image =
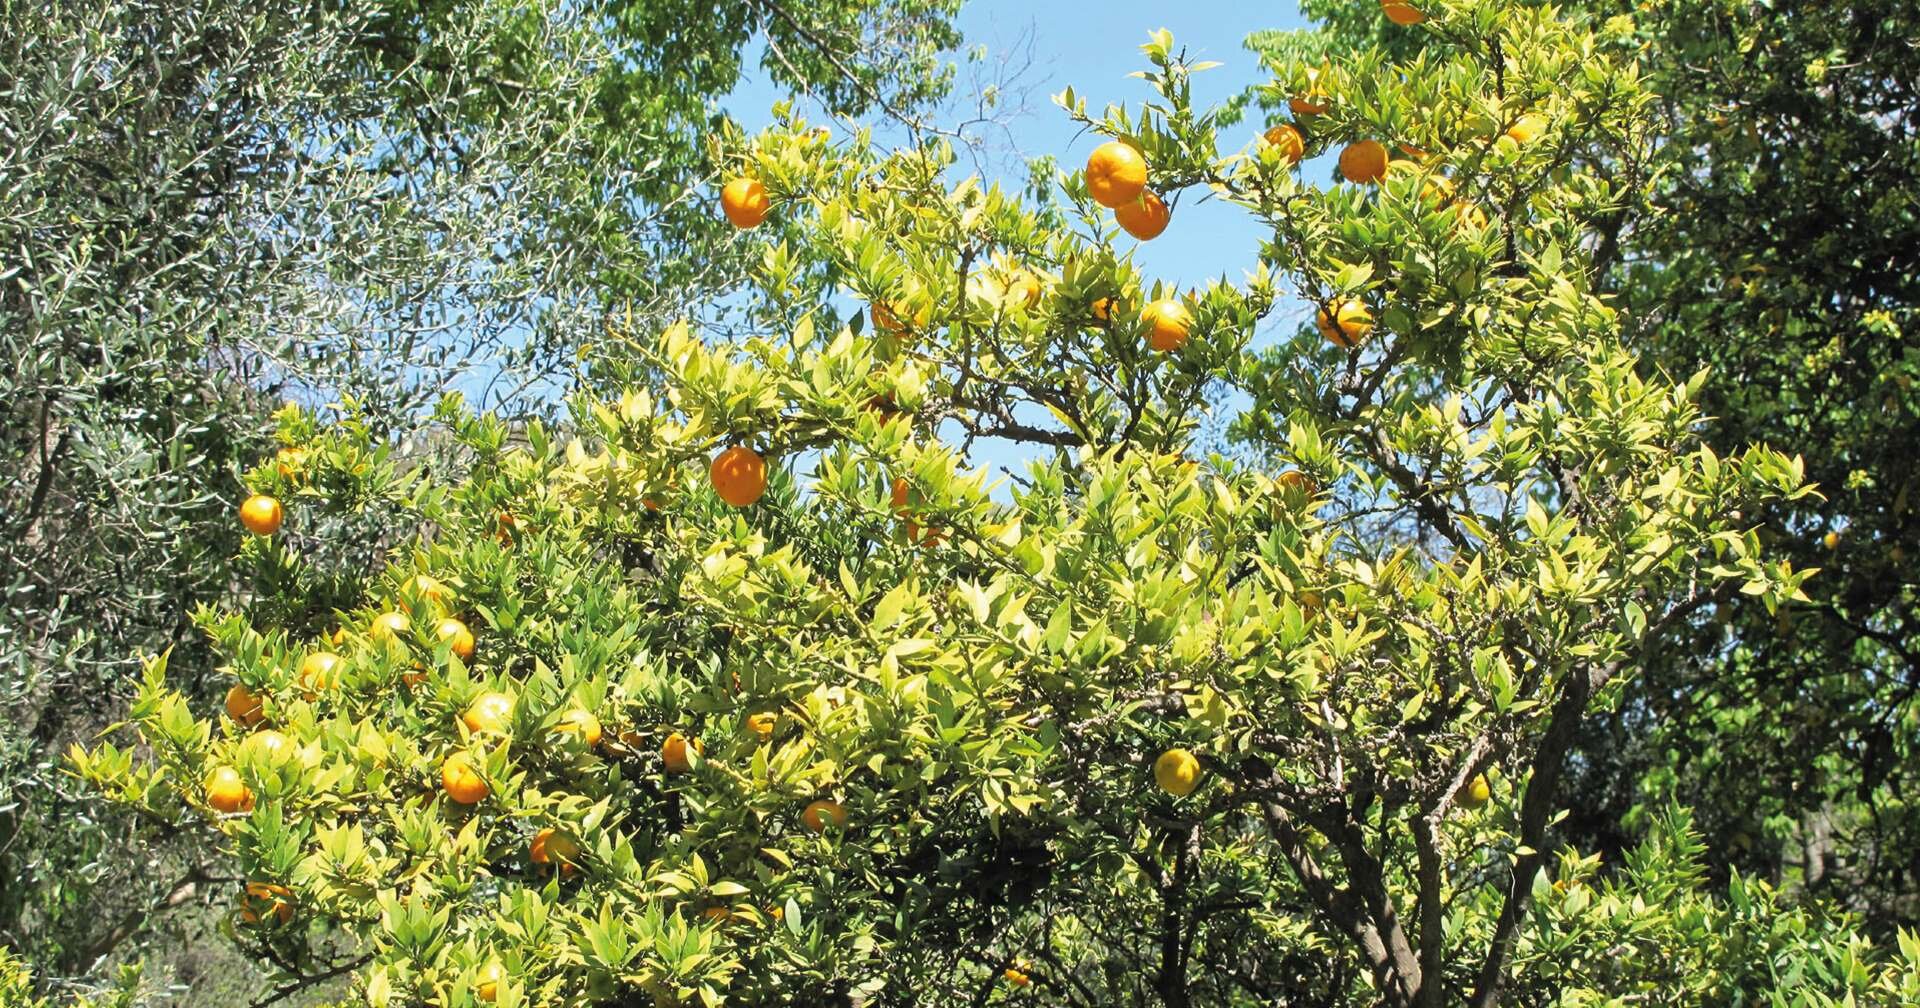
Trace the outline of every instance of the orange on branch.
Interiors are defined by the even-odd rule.
[[[805,806],[801,817],[803,825],[810,831],[817,834],[825,832],[830,822],[835,829],[844,829],[848,821],[848,811],[839,803],[828,800],[817,800]]]
[[[1156,784],[1163,790],[1177,797],[1184,797],[1196,788],[1200,779],[1201,769],[1197,759],[1188,749],[1176,748],[1164,752],[1155,760],[1154,773]]]
[[[1144,241],[1153,239],[1165,231],[1170,221],[1170,212],[1162,200],[1150,190],[1143,191],[1139,197],[1115,209],[1114,214],[1116,220],[1125,231],[1137,239]]]
[[[486,691],[476,697],[460,717],[469,731],[476,734],[489,733],[504,733],[511,723],[514,705],[513,697],[496,691]]]
[[[258,724],[264,717],[261,697],[250,690],[243,684],[236,683],[227,691],[224,701],[224,709],[228,716],[241,725],[248,727]]]
[[[765,463],[761,456],[745,446],[736,445],[721,452],[712,460],[709,471],[710,481],[717,495],[726,503],[734,507],[747,507],[761,498],[767,488],[767,477]]]
[[[284,886],[259,882],[246,882],[241,902],[241,917],[247,924],[256,924],[268,918],[276,918],[278,923],[283,925],[289,923],[294,915],[290,890]]]
[[[236,813],[250,811],[254,806],[254,797],[243,781],[237,770],[229,766],[220,766],[209,772],[203,782],[207,803],[218,811],[225,813]]]
[[[1290,165],[1297,164],[1304,158],[1305,148],[1304,136],[1295,126],[1282,124],[1271,127],[1264,133],[1264,140],[1267,145],[1278,150]]]
[[[770,210],[770,199],[762,183],[755,179],[743,177],[730,180],[723,189],[721,196],[722,209],[729,220],[737,229],[751,229],[763,222]]]
[[[442,785],[449,798],[458,803],[469,805],[478,803],[490,794],[489,786],[478,770],[473,766],[469,757],[461,753],[457,753],[444,760],[441,770]]]
[[[317,652],[304,657],[300,669],[300,679],[305,697],[309,700],[316,699],[319,693],[335,687],[344,661],[339,655],[329,652]]]
[[[1130,144],[1116,140],[1103,143],[1091,153],[1084,173],[1089,194],[1101,206],[1115,209],[1137,198],[1145,188],[1147,180],[1147,164],[1141,152]]]
[[[744,722],[746,730],[755,736],[762,742],[770,740],[774,733],[777,725],[777,714],[770,712],[757,712],[748,715]]]
[[[436,625],[435,632],[436,640],[448,645],[451,652],[463,661],[469,661],[475,652],[476,645],[474,636],[464,622],[456,618],[449,617],[440,620]]]
[[[376,640],[397,640],[411,630],[411,619],[404,613],[393,610],[376,615],[370,626],[369,635]]]
[[[1339,155],[1338,166],[1343,177],[1356,184],[1376,183],[1383,178],[1387,170],[1388,156],[1387,150],[1380,142],[1368,139],[1349,144]]]
[[[476,972],[473,990],[475,997],[481,1001],[492,1002],[497,1000],[500,984],[505,980],[506,974],[503,965],[497,961],[491,961],[483,966]]]
[[[280,502],[272,496],[255,494],[243,501],[239,511],[240,523],[251,533],[261,536],[270,536],[279,530],[283,523],[284,513]]]
[[[1370,331],[1373,318],[1365,305],[1356,300],[1348,300],[1339,304],[1330,315],[1327,306],[1322,306],[1316,310],[1316,326],[1324,337],[1339,346],[1350,349],[1358,345]]]
[[[1148,326],[1148,343],[1152,349],[1162,352],[1171,352],[1179,349],[1188,340],[1192,321],[1190,313],[1180,301],[1168,298],[1152,302],[1143,310],[1142,317]]]
[[[577,735],[581,742],[588,748],[597,748],[603,737],[603,730],[599,719],[592,713],[582,708],[573,708],[563,713],[560,722],[555,726],[556,731]]]
[[[580,846],[575,840],[553,828],[541,828],[531,840],[529,850],[530,861],[538,865],[558,864],[565,873],[575,868],[574,862],[581,850]]]
[[[703,753],[703,745],[699,739],[689,740],[680,733],[676,732],[669,735],[661,746],[661,758],[668,773],[687,773],[692,767],[692,759],[688,749],[694,754]]]

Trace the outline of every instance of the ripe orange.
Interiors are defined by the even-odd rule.
[[[1004,978],[1012,984],[1023,987],[1032,983],[1029,975],[1020,969],[1013,967],[1008,967],[1003,972]]]
[[[1085,172],[1088,194],[1098,203],[1111,209],[1117,208],[1137,198],[1144,189],[1147,181],[1147,164],[1139,150],[1124,142],[1116,140],[1104,143],[1094,150],[1089,158]]]
[[[303,449],[291,447],[282,447],[275,452],[276,470],[282,477],[290,479],[297,478],[305,463],[307,451]]]
[[[303,658],[300,669],[300,679],[306,698],[313,701],[320,692],[330,689],[337,684],[344,661],[339,655],[329,652],[316,652]]]
[[[448,644],[451,652],[463,661],[470,661],[475,651],[475,639],[468,627],[459,619],[449,617],[441,620],[436,624],[435,634],[438,641]]]
[[[415,594],[432,603],[444,605],[450,602],[453,597],[452,591],[445,583],[430,575],[417,573],[408,583]]]
[[[1477,776],[1462,788],[1456,797],[1459,804],[1468,809],[1478,809],[1484,807],[1490,799],[1491,795],[1490,783],[1484,774]]]
[[[722,209],[729,220],[737,229],[750,229],[758,226],[766,217],[770,209],[770,200],[764,187],[758,180],[744,177],[734,179],[727,183],[721,194]]]
[[[1155,760],[1154,771],[1156,783],[1163,790],[1177,797],[1184,797],[1195,789],[1199,781],[1201,769],[1197,759],[1189,750],[1174,748],[1163,753]]]
[[[904,518],[907,514],[910,493],[909,483],[905,477],[895,477],[891,484],[890,503],[896,514]]]
[[[1831,550],[1837,549],[1840,542],[1840,534],[1836,531],[1829,531],[1822,537],[1822,542],[1826,549]],[[230,714],[232,710],[231,699],[231,694],[229,694],[229,710]]]
[[[1114,210],[1115,219],[1125,231],[1140,241],[1151,240],[1164,232],[1170,221],[1170,212],[1162,200],[1150,190],[1143,190],[1139,197],[1122,205]]]
[[[241,524],[251,533],[262,536],[269,536],[277,532],[283,523],[284,514],[280,501],[270,496],[257,494],[247,498],[241,505],[239,513]]]
[[[1146,305],[1141,318],[1148,324],[1148,343],[1152,349],[1162,352],[1171,352],[1179,349],[1189,338],[1192,317],[1183,304],[1173,299],[1162,299]]]
[[[1328,96],[1316,93],[1311,93],[1305,96],[1289,99],[1289,109],[1296,117],[1309,118],[1324,114],[1330,110],[1331,106]]]
[[[582,708],[574,708],[565,712],[555,730],[557,731],[577,734],[584,745],[589,748],[597,747],[604,736],[602,726],[596,715]]]
[[[759,738],[763,742],[770,740],[773,735],[777,725],[777,714],[770,712],[756,712],[748,715],[745,721],[745,726],[748,731]]]
[[[476,998],[486,1002],[494,1002],[498,996],[499,986],[504,980],[506,975],[504,967],[497,961],[490,961],[476,971],[473,991]]]
[[[875,332],[888,335],[900,335],[907,331],[907,327],[895,313],[890,306],[883,302],[875,302],[870,307],[869,313]]]
[[[530,861],[539,865],[558,863],[563,873],[572,871],[575,867],[574,860],[580,854],[580,846],[575,840],[553,828],[541,828],[532,839],[529,851]]]
[[[1362,140],[1348,146],[1339,154],[1338,162],[1340,173],[1349,181],[1355,183],[1376,183],[1383,177],[1387,169],[1388,155],[1385,146],[1374,140]]]
[[[734,507],[746,507],[754,503],[764,494],[767,484],[766,466],[763,459],[751,449],[737,444],[721,452],[711,462],[709,475],[712,486],[723,501]]]
[[[257,882],[246,882],[241,902],[241,917],[247,924],[256,924],[268,917],[275,917],[281,925],[291,922],[293,911],[290,889],[280,885]]]
[[[1327,308],[1323,306],[1316,311],[1316,324],[1321,334],[1330,341],[1341,347],[1350,349],[1358,345],[1370,331],[1372,318],[1367,308],[1360,301],[1348,300],[1338,305],[1333,314],[1329,315]]]
[[[276,762],[286,754],[292,752],[293,745],[290,739],[279,731],[268,729],[252,735],[242,744],[243,758],[269,763]]]
[[[724,906],[709,906],[701,911],[702,918],[708,921],[719,923],[724,923],[731,919],[732,913]]]
[[[1317,485],[1313,479],[1297,469],[1290,469],[1282,472],[1276,477],[1276,481],[1283,489],[1300,492],[1310,497],[1317,491]]]
[[[504,545],[511,545],[515,536],[519,532],[517,519],[511,512],[501,511],[496,516],[496,530],[494,534],[497,541]]]
[[[411,629],[411,620],[406,614],[396,611],[388,611],[380,614],[374,618],[369,629],[369,635],[376,640],[398,639]]]
[[[1100,297],[1089,304],[1089,311],[1096,320],[1103,322],[1110,321],[1113,305],[1113,299],[1106,297]]]
[[[803,825],[812,832],[817,834],[825,832],[829,819],[836,829],[844,829],[848,820],[847,810],[841,804],[827,800],[816,800],[805,807],[801,817]]]
[[[1545,116],[1535,113],[1523,114],[1503,135],[1512,139],[1518,144],[1525,145],[1544,132],[1548,124]]]
[[[234,813],[250,811],[254,806],[254,796],[244,783],[237,770],[229,766],[220,766],[209,772],[203,783],[208,804],[222,813]]]
[[[1040,279],[1030,271],[1020,270],[1008,278],[1004,289],[1007,295],[1015,299],[1024,307],[1030,309],[1038,305],[1044,292]]]
[[[489,691],[478,695],[461,716],[463,722],[470,732],[477,734],[486,733],[504,733],[512,721],[514,703],[513,698],[501,692]]]
[[[1291,125],[1282,125],[1270,127],[1263,136],[1267,145],[1278,149],[1290,164],[1297,164],[1304,156],[1305,149],[1304,138],[1298,129]]]
[[[689,754],[689,740],[677,732],[669,735],[661,746],[661,757],[666,770],[670,773],[687,773],[691,768],[691,758]],[[694,739],[691,744],[693,754],[703,753],[703,745],[699,739]]]
[[[441,781],[446,792],[453,801],[469,805],[475,804],[488,796],[491,791],[487,783],[465,754],[457,753],[445,759],[441,771]]]
[[[228,716],[241,725],[248,727],[258,724],[263,718],[262,699],[243,684],[235,683],[225,695],[224,707]]]
[[[1407,26],[1419,23],[1426,20],[1426,15],[1402,0],[1381,0],[1381,5],[1386,17],[1396,25]]]

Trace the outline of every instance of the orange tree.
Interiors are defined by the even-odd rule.
[[[1145,46],[1153,100],[1093,117],[1070,90],[1061,105],[1115,142],[1053,192],[1023,198],[953,175],[950,150],[833,146],[796,119],[741,145],[727,209],[738,226],[775,216],[791,229],[752,278],[767,336],[735,345],[611,326],[601,351],[624,395],[576,404],[566,429],[511,425],[448,400],[439,416],[465,461],[404,471],[358,426],[288,411],[280,429],[299,466],[262,465],[247,490],[283,501],[285,522],[241,552],[258,590],[249,612],[200,614],[235,681],[225,712],[190,709],[155,658],[131,718],[140,739],[73,753],[78,771],[171,829],[207,829],[240,866],[232,933],[295,988],[346,973],[365,1004],[1131,1004],[1604,1003],[1616,995],[1715,1004],[1767,986],[1778,963],[1815,963],[1804,997],[1898,1001],[1900,978],[1833,922],[1775,908],[1766,886],[1742,882],[1725,901],[1697,892],[1702,852],[1676,810],[1617,875],[1550,841],[1564,756],[1582,716],[1632,677],[1640,642],[1729,589],[1780,605],[1806,575],[1765,556],[1738,516],[1762,498],[1803,495],[1798,462],[1760,447],[1718,454],[1695,439],[1694,380],[1645,373],[1619,343],[1616,312],[1589,289],[1589,226],[1623,199],[1585,155],[1643,146],[1643,93],[1619,34],[1490,1],[1434,6],[1423,26],[1446,40],[1405,65],[1369,49],[1279,66],[1269,92],[1293,117],[1242,145],[1188,98],[1189,67],[1162,35]],[[1140,273],[1119,236],[1181,227],[1179,204],[1211,193],[1269,228],[1242,281],[1182,291]],[[302,559],[336,521],[368,510],[397,515],[386,572],[364,585],[318,579]],[[1244,396],[1237,459],[1190,452],[1206,402]],[[1247,344],[1285,287],[1318,316],[1257,356]],[[981,438],[1024,445],[1026,469],[997,484],[970,462]],[[1346,181],[1303,178],[1301,155],[1340,152]]]

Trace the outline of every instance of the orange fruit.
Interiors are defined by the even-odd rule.
[[[1339,169],[1343,177],[1354,183],[1376,183],[1384,176],[1387,169],[1388,155],[1385,146],[1374,140],[1362,140],[1347,146],[1340,154],[1338,160]]]
[[[258,882],[246,882],[241,903],[241,916],[246,923],[256,924],[268,917],[275,917],[281,925],[291,922],[293,914],[290,889],[280,885]]]
[[[493,1002],[498,998],[499,986],[506,976],[504,968],[498,961],[490,961],[476,971],[473,991],[476,998],[486,1002]]]
[[[209,772],[203,783],[208,804],[222,813],[235,813],[249,811],[254,807],[254,797],[243,781],[237,770],[229,766],[220,766]]]
[[[1317,492],[1317,486],[1313,479],[1297,469],[1290,469],[1282,472],[1276,478],[1276,482],[1284,489],[1297,491],[1309,496]]]
[[[1296,117],[1307,118],[1324,114],[1330,110],[1331,106],[1330,101],[1325,94],[1312,93],[1305,96],[1292,98],[1289,102],[1289,109]]]
[[[723,923],[729,920],[733,914],[725,907],[721,906],[709,906],[701,911],[702,919],[718,923]]]
[[[448,645],[452,653],[464,661],[470,660],[475,652],[475,639],[468,627],[459,619],[448,617],[437,622],[435,630],[436,639]]]
[[[869,315],[875,331],[886,335],[898,335],[906,332],[907,327],[885,302],[875,302],[870,306]]]
[[[445,760],[441,769],[441,782],[448,796],[455,802],[470,805],[477,803],[489,795],[490,789],[487,783],[465,754],[456,753]]]
[[[1372,318],[1364,304],[1355,300],[1348,300],[1338,305],[1331,316],[1324,305],[1316,311],[1316,324],[1321,334],[1330,341],[1341,347],[1350,349],[1358,345],[1370,331]]]
[[[1111,209],[1117,208],[1137,198],[1144,189],[1147,181],[1147,164],[1141,152],[1130,144],[1115,140],[1104,143],[1094,150],[1089,158],[1085,173],[1088,194],[1098,203]]]
[[[836,829],[844,829],[848,820],[848,815],[844,806],[830,800],[816,800],[805,807],[801,817],[803,825],[809,830],[817,834],[825,832],[829,819]]]
[[[748,731],[759,738],[763,742],[770,740],[774,733],[777,723],[777,714],[770,712],[749,713],[745,721],[745,726]]]
[[[689,740],[678,732],[669,735],[661,746],[661,758],[668,773],[687,773],[691,768],[691,758],[689,754]],[[694,739],[691,744],[693,753],[703,753],[703,746],[699,739]]]
[[[272,496],[255,494],[249,497],[242,503],[239,512],[241,524],[251,533],[261,536],[269,536],[277,532],[283,523],[284,513],[280,502]]]
[[[766,217],[770,209],[770,200],[764,187],[758,180],[744,177],[730,180],[723,189],[721,196],[722,209],[729,220],[737,229],[750,229],[758,226]]]
[[[543,865],[558,863],[563,872],[570,872],[574,867],[574,859],[580,854],[580,846],[575,840],[553,828],[541,828],[532,839],[529,850],[530,859],[534,864]]]
[[[275,469],[284,478],[292,479],[297,477],[304,465],[307,454],[307,450],[291,447],[284,447],[277,450],[275,454]]]
[[[1396,25],[1405,26],[1416,24],[1426,20],[1426,15],[1402,0],[1381,0],[1381,5],[1386,17]]]
[[[275,762],[292,751],[293,745],[290,739],[279,731],[268,729],[250,736],[243,744],[243,757],[269,763]]]
[[[1529,143],[1542,133],[1548,125],[1546,118],[1538,113],[1530,113],[1520,116],[1518,120],[1504,132],[1505,136],[1522,145]]]
[[[316,652],[303,658],[300,668],[300,679],[306,698],[310,700],[315,699],[320,692],[330,689],[337,684],[338,676],[344,661],[339,655],[329,652]]]
[[[388,611],[380,614],[373,619],[369,629],[369,635],[377,640],[398,639],[412,628],[410,619],[406,614],[396,611]]]
[[[1304,138],[1298,129],[1291,125],[1282,125],[1270,127],[1263,136],[1267,145],[1278,149],[1290,164],[1297,164],[1304,156],[1305,149]]]
[[[511,545],[515,536],[519,532],[518,521],[514,515],[507,511],[501,511],[496,516],[496,530],[494,534],[497,541],[504,545]]]
[[[1148,304],[1141,315],[1148,326],[1148,343],[1152,349],[1162,352],[1172,352],[1182,347],[1189,337],[1191,322],[1190,314],[1183,304],[1173,299],[1162,299]]]
[[[1143,190],[1139,197],[1114,209],[1115,219],[1125,231],[1140,241],[1151,240],[1164,232],[1170,221],[1170,212],[1162,200],[1150,190]]]
[[[224,707],[228,716],[241,725],[248,727],[258,724],[263,718],[262,699],[243,684],[235,683],[225,694]]]
[[[1029,975],[1020,969],[1013,967],[1008,967],[1003,972],[1004,978],[1011,984],[1024,987],[1032,983]]]
[[[451,601],[453,597],[452,591],[445,583],[430,575],[418,574],[409,580],[409,584],[414,593],[429,602],[444,605]]]
[[[1095,319],[1102,322],[1109,321],[1113,307],[1113,299],[1106,297],[1102,297],[1093,301],[1089,306],[1090,312]]]
[[[1017,272],[1008,279],[1005,288],[1006,294],[1015,299],[1023,306],[1030,309],[1038,305],[1043,293],[1042,285],[1038,277],[1029,271],[1022,270]]]
[[[574,708],[565,712],[555,730],[557,731],[577,734],[584,745],[589,748],[597,747],[603,737],[602,725],[595,715],[583,708]]]
[[[711,462],[709,474],[712,486],[723,501],[734,507],[746,507],[754,503],[764,494],[767,484],[766,466],[761,456],[745,446],[736,445],[721,452]]]
[[[461,716],[463,722],[470,732],[477,734],[486,733],[504,733],[512,720],[514,702],[512,697],[496,691],[489,691],[478,695]]]
[[[1468,809],[1478,809],[1484,807],[1490,799],[1491,795],[1490,783],[1484,774],[1478,775],[1461,789],[1456,798],[1459,804]]]
[[[895,477],[891,484],[890,501],[892,507],[899,516],[905,517],[909,501],[910,492],[909,483],[905,477]]]
[[[1184,797],[1196,788],[1201,774],[1200,764],[1195,756],[1188,750],[1177,748],[1162,753],[1155,761],[1154,772],[1156,783],[1163,790],[1177,797]]]

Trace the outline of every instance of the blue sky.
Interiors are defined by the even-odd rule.
[[[1110,102],[1136,103],[1154,96],[1146,83],[1127,75],[1148,66],[1138,48],[1153,30],[1166,28],[1192,61],[1213,60],[1224,65],[1194,77],[1194,103],[1204,105],[1222,101],[1261,79],[1256,58],[1242,46],[1245,36],[1262,29],[1303,27],[1306,22],[1292,2],[1269,4],[1199,0],[1171,4],[1124,0],[1099,5],[1023,0],[967,0],[958,22],[968,44],[988,47],[987,72],[1003,56],[1019,57],[1031,42],[1032,63],[1017,82],[1026,99],[994,141],[989,164],[999,170],[998,180],[1016,189],[1025,178],[1018,159],[1051,152],[1065,168],[1078,167],[1099,139],[1082,134],[1050,98],[1071,84],[1095,114]],[[1253,261],[1260,232],[1244,214],[1212,202],[1199,203],[1193,194],[1184,199],[1168,232],[1143,246],[1135,260],[1150,274],[1193,288],[1222,273],[1236,281]],[[750,130],[768,122],[767,108],[781,96],[756,68],[725,104]],[[1256,134],[1256,124],[1248,121],[1222,137],[1223,148],[1236,149]],[[956,101],[968,101],[970,68],[963,64],[956,88]]]
[[[1109,103],[1135,104],[1156,97],[1147,83],[1128,75],[1149,66],[1138,48],[1153,30],[1168,29],[1191,63],[1206,60],[1223,64],[1192,78],[1195,105],[1218,104],[1262,79],[1258,62],[1242,43],[1253,31],[1306,26],[1294,3],[1264,4],[1202,0],[1173,4],[1126,0],[1100,5],[1022,0],[968,0],[958,21],[968,47],[986,46],[986,60],[960,66],[949,123],[971,112],[979,81],[995,81],[1002,59],[1026,67],[1009,87],[1009,114],[1001,129],[992,130],[982,161],[991,179],[1017,191],[1025,181],[1025,158],[1052,153],[1064,169],[1077,169],[1102,138],[1083,133],[1050,99],[1070,84],[1096,116]],[[1200,197],[1197,191],[1182,199],[1168,231],[1140,247],[1135,259],[1147,276],[1198,289],[1220,275],[1237,282],[1255,262],[1262,231],[1242,210]],[[784,97],[755,66],[725,102],[729,112],[750,131],[768,124],[770,104]],[[977,443],[972,462],[996,470],[1020,470],[1026,452],[1011,444]],[[1221,134],[1222,154],[1236,150],[1255,137],[1264,124],[1249,120]],[[1305,303],[1276,310],[1256,337],[1256,344],[1275,326],[1295,327],[1307,316]],[[1325,175],[1331,167],[1310,162],[1302,171]],[[876,140],[886,143],[889,134],[876,123]]]

